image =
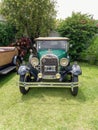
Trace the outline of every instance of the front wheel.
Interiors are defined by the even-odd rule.
[[[29,87],[19,86],[20,91],[23,95],[28,93],[28,92],[30,88]],[[20,77],[20,82],[30,82],[30,76],[22,75]]]
[[[73,96],[77,96],[78,92],[78,87],[72,87],[71,90],[71,92]],[[77,82],[77,86],[78,84],[78,76],[73,76],[72,78],[72,82]]]

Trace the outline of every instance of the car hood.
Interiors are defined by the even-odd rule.
[[[67,57],[67,54],[65,50],[58,50],[50,49],[52,50],[48,49],[50,50],[39,50],[38,55],[39,59],[43,57],[43,56],[48,54],[51,55],[49,54],[55,55],[60,59],[64,57]]]

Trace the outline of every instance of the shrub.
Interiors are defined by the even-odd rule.
[[[88,49],[83,52],[82,55],[83,58],[81,58],[87,60],[90,64],[94,64],[98,65],[98,36],[96,36],[89,47],[88,48]],[[83,57],[83,55],[84,55],[84,56]]]
[[[12,24],[4,22],[5,23],[0,23],[0,46],[6,46],[10,44],[13,40],[14,39],[15,39],[16,30],[14,26]]]
[[[81,59],[81,52],[82,52],[86,49],[87,49],[90,44],[91,43],[93,38],[98,31],[98,29],[96,25],[96,21],[93,19],[91,18],[93,17],[87,14],[75,13],[73,12],[71,17],[69,17],[61,22],[60,23],[58,27],[58,31],[60,32],[61,36],[65,36],[70,38],[70,44],[72,44],[72,47],[71,47],[69,52],[71,56],[72,59],[79,60]]]

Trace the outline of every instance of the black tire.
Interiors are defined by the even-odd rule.
[[[27,76],[23,75],[21,76],[20,77],[20,82],[29,82],[30,80],[30,76]],[[23,95],[27,94],[30,88],[26,88],[26,87],[19,86],[20,91]]]
[[[78,87],[73,87],[72,89],[71,87],[71,92],[73,96],[77,96],[78,92]],[[78,82],[78,76],[73,76],[72,78],[72,82]],[[78,86],[78,83],[77,84]]]

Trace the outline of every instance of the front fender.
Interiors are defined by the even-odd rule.
[[[31,75],[34,77],[35,81],[37,80],[38,70],[35,68],[31,66],[33,65],[29,64],[28,65],[28,66],[30,70],[29,70]]]
[[[29,71],[27,66],[25,65],[21,65],[18,70],[18,74],[20,75],[24,75]]]
[[[82,71],[79,65],[78,64],[74,64],[72,67],[72,71],[71,71],[73,75],[76,75],[77,76],[82,74]]]

